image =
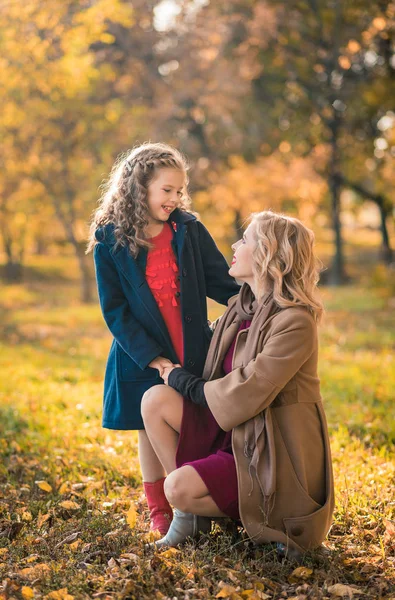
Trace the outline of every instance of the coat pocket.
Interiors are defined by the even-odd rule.
[[[121,348],[117,348],[118,359],[119,377],[120,381],[147,381],[154,380],[159,378],[158,370],[148,367],[145,369],[140,369],[136,362],[131,359],[128,354],[124,352]]]
[[[289,505],[295,512],[295,517],[298,513],[301,515],[310,513],[321,508],[322,505],[312,498],[300,480],[294,466],[289,452],[277,420],[273,419],[276,425],[276,441],[278,446],[277,451],[277,477],[280,481],[288,498]],[[279,410],[287,410],[285,407]]]

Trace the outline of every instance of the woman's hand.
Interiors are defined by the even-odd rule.
[[[164,381],[165,384],[168,385],[168,379],[169,375],[174,368],[177,368],[182,366],[179,364],[173,364],[169,367],[166,367],[163,372],[161,376]]]
[[[160,356],[157,356],[148,366],[150,367],[158,370],[159,372],[159,376],[163,378],[163,373],[166,368],[174,369],[174,364],[168,359],[164,357]]]

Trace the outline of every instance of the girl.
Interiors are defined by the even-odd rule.
[[[116,162],[92,222],[88,251],[93,248],[99,298],[104,318],[114,338],[109,355],[105,374],[103,426],[110,429],[139,430],[139,457],[151,521],[151,529],[166,534],[173,514],[163,491],[164,471],[145,433],[140,408],[142,396],[150,388],[163,382],[161,377],[166,366],[179,362],[196,375],[201,375],[211,335],[207,320],[206,296],[224,305],[240,288],[228,273],[228,265],[206,229],[189,210],[190,202],[187,191],[187,165],[183,156],[173,147],[158,143],[145,143]]]
[[[155,544],[174,546],[211,528],[211,517],[229,516],[241,520],[250,538],[259,543],[276,542],[298,554],[320,545],[330,527],[333,509],[333,481],[329,440],[317,373],[318,350],[317,327],[323,308],[316,296],[318,274],[313,248],[314,236],[299,220],[267,211],[254,215],[241,241],[233,245],[234,253],[230,274],[244,283],[239,294],[229,302],[229,307],[216,327],[207,358],[202,379],[177,366],[164,368],[163,379],[171,387],[157,386],[144,395],[142,409],[147,433],[168,475],[165,484],[165,494],[177,510],[167,535]]]

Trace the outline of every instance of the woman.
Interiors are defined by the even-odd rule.
[[[318,345],[317,324],[322,314],[322,305],[316,297],[318,274],[313,248],[314,236],[299,220],[267,211],[254,215],[242,239],[233,246],[234,256],[229,274],[244,282],[240,293],[229,301],[228,308],[216,327],[204,368],[203,378],[196,377],[178,366],[166,368],[163,377],[168,386],[155,386],[143,397],[142,412],[147,434],[168,475],[165,484],[165,494],[176,509],[170,531],[156,544],[173,546],[210,529],[211,517],[229,516],[240,519],[250,538],[257,543],[277,542],[289,549],[300,552],[319,546],[329,530],[334,504],[332,471],[329,441],[317,374]]]

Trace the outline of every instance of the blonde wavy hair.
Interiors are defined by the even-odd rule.
[[[268,283],[273,289],[273,298],[280,307],[302,306],[308,309],[318,323],[323,315],[323,306],[317,295],[317,287],[321,265],[314,253],[314,233],[309,229],[298,219],[269,211],[265,211],[251,215],[251,221],[254,225],[253,230],[256,242],[256,246],[253,255],[253,272],[258,290],[258,299],[262,298]]]
[[[127,245],[132,255],[136,257],[141,247],[151,248],[151,244],[147,240],[144,231],[148,224],[148,187],[155,178],[159,170],[166,168],[177,169],[185,174],[185,182],[178,208],[188,211],[191,203],[187,189],[188,181],[187,172],[189,168],[186,158],[175,148],[163,143],[145,143],[123,154],[118,157],[106,182],[101,186],[102,192],[98,207],[92,216],[87,252],[91,251],[97,242],[94,234],[98,228],[110,223],[114,224],[114,233],[117,245]]]

